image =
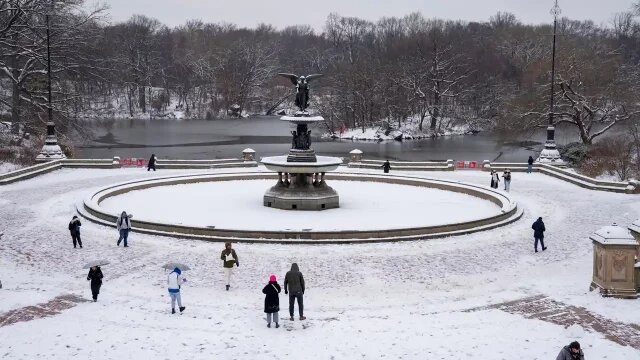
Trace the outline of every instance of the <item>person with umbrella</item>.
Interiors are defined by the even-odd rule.
[[[93,301],[97,302],[98,295],[102,284],[103,274],[101,270],[100,266],[95,265],[91,266],[87,278],[87,280],[92,282],[90,284],[92,293]]]
[[[74,249],[78,244],[80,248],[84,247],[82,245],[80,234],[80,230],[81,224],[80,220],[77,215],[74,215],[68,226],[69,231],[72,238]]]
[[[168,276],[167,282],[168,284],[168,290],[171,300],[172,314],[176,314],[175,308],[176,300],[181,314],[184,311],[186,307],[182,306],[180,290],[181,285],[188,280],[182,277],[180,268],[176,267],[172,271]]]

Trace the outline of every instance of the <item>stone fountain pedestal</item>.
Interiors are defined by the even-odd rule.
[[[325,120],[319,116],[300,116],[283,116],[281,120],[290,122],[296,125],[296,130],[292,132],[292,147],[287,155],[262,158],[262,162],[268,169],[278,173],[278,182],[265,193],[263,200],[264,206],[287,210],[323,210],[339,207],[339,197],[336,191],[325,182],[325,173],[336,169],[342,162],[341,158],[317,156],[311,147],[311,140],[308,124]]]

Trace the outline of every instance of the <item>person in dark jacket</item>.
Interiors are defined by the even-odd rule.
[[[542,252],[543,251],[547,249],[544,245],[544,231],[546,231],[545,226],[542,220],[542,217],[540,217],[532,224],[532,228],[534,231],[534,240],[535,238],[534,248],[536,253],[538,252],[537,247],[538,247],[538,243],[539,241],[542,248]]]
[[[102,283],[103,275],[99,266],[91,267],[86,280],[90,280],[91,289],[92,293],[93,301],[96,302],[98,297],[99,291]]]
[[[82,248],[82,244],[80,234],[80,230],[81,224],[80,219],[76,216],[74,215],[68,226],[72,239],[74,248],[76,248],[77,244],[81,248]]]
[[[532,166],[534,162],[534,160],[532,156],[529,156],[528,161],[527,173],[531,173],[532,171]]]
[[[574,341],[568,345],[563,347],[555,360],[584,360],[584,354],[580,348],[580,344],[576,341]]]
[[[221,254],[221,260],[223,261],[223,265],[226,281],[226,290],[229,291],[230,285],[230,281],[233,269],[234,264],[239,268],[239,262],[238,257],[236,253],[232,248],[232,244],[229,242],[227,242],[224,249]]]
[[[155,154],[152,154],[148,162],[148,169],[146,170],[150,171],[152,168],[154,172],[155,170],[156,172],[156,158]]]
[[[497,189],[499,184],[499,176],[496,170],[491,170],[491,174],[490,172],[491,177],[491,181],[490,185],[492,189],[493,188]]]
[[[511,177],[511,173],[509,169],[508,169],[506,170],[505,170],[502,176],[504,179],[504,189],[505,191],[509,192],[510,188]]]
[[[290,320],[294,321],[294,304],[297,298],[298,303],[299,317],[300,320],[305,320],[306,318],[303,314],[304,307],[303,304],[303,297],[305,290],[305,284],[303,276],[299,269],[297,263],[293,263],[290,270],[286,273],[284,283],[285,294],[289,294],[289,306]]]
[[[386,160],[384,164],[381,166],[383,169],[384,173],[389,173],[389,172],[391,168],[389,160]]]
[[[269,279],[269,283],[264,287],[262,291],[265,295],[265,302],[264,311],[267,315],[267,327],[271,328],[272,317],[276,328],[279,328],[279,295],[281,291],[281,287],[277,282],[276,275],[271,275]]]

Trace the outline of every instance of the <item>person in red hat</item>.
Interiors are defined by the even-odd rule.
[[[281,291],[281,287],[277,282],[276,275],[271,275],[269,279],[269,283],[264,287],[262,291],[265,295],[265,304],[264,311],[267,315],[267,327],[271,327],[272,318],[275,323],[275,327],[279,329],[279,294]]]

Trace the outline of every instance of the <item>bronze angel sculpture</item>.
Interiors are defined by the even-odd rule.
[[[305,76],[297,76],[293,74],[285,73],[279,73],[278,75],[288,78],[296,87],[296,92],[295,105],[299,108],[301,112],[306,112],[309,102],[309,82],[324,75],[321,74],[313,74]]]

